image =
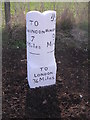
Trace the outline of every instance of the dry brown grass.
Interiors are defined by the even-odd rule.
[[[61,15],[57,20],[57,29],[60,30],[60,29],[64,30],[68,30],[72,29],[75,23],[75,19],[73,13],[68,9],[70,8],[66,8],[66,10],[65,8]]]

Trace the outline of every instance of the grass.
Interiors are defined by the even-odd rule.
[[[19,15],[21,11],[26,11],[24,12],[25,14],[29,11],[28,7],[30,6],[30,10],[34,10],[36,9],[42,12],[45,10],[51,10],[49,9],[53,10],[54,9],[54,5],[55,3],[56,9],[55,7],[57,14],[57,18],[59,18],[59,22],[57,19],[58,26],[56,27],[60,27],[59,26],[61,19],[62,14],[66,8],[70,8],[69,9],[73,14],[76,21],[77,21],[77,17],[80,18],[79,20],[80,22],[81,20],[80,15],[84,7],[85,9],[85,6],[87,10],[87,3],[79,3],[77,4],[76,2],[76,4],[72,2],[72,3],[67,2],[69,3],[58,2],[54,3],[52,2],[50,3],[51,2],[46,2],[41,4],[40,2],[36,3],[38,2],[32,2],[26,3],[28,2],[24,3],[26,2],[12,2],[10,3],[11,11],[11,15],[12,17],[16,15],[15,14]],[[2,38],[3,36],[3,44],[8,45],[8,47],[13,48],[26,48],[25,37],[23,37],[23,36],[22,32],[23,33],[25,34],[25,30],[24,33],[23,30],[24,29],[20,28],[19,31],[21,33],[16,32],[15,34],[19,37],[17,39],[15,35],[15,38],[13,39],[14,38],[10,39],[9,38],[7,31],[5,31],[3,28],[3,33]],[[88,31],[88,24],[87,19],[85,20],[82,19],[82,20],[83,21],[78,23],[79,28],[84,30]],[[70,24],[72,28],[72,25],[69,20],[69,23],[66,18],[66,22],[64,19],[65,19],[64,17],[62,24],[62,26],[65,30],[66,29],[70,27]],[[13,24],[12,23],[12,28],[17,30],[19,22],[19,20],[16,16],[16,19],[15,19],[11,22],[16,24]],[[4,15],[5,17],[4,6],[4,1],[2,4],[2,17],[4,22],[3,23],[3,27],[4,28],[5,23],[5,19]],[[76,8],[78,9],[79,15],[78,17],[77,14]],[[66,14],[67,15],[63,15],[66,17],[67,16],[70,16]],[[22,33],[22,38],[20,36]],[[16,25],[16,28],[14,28],[15,26]],[[20,20],[23,21],[23,19]],[[25,23],[24,21],[24,23],[23,26]],[[61,25],[60,28],[61,30]],[[70,12],[69,13],[70,15]],[[20,30],[21,29],[21,31]]]
[[[3,47],[7,47],[11,49],[16,49],[20,48],[25,49],[26,47],[26,45],[25,41],[21,40],[14,40],[11,38],[9,38],[9,34],[8,34],[7,30],[3,29],[2,32],[2,43]]]
[[[41,2],[11,2],[10,5],[11,9],[9,10],[11,10],[11,14],[14,15],[15,13],[15,8],[17,13],[18,11],[18,14],[20,10],[26,11],[24,12],[27,13],[28,12],[28,8],[30,5],[30,10],[36,10],[34,9],[40,10],[41,4]],[[56,7],[57,8],[55,8],[58,13],[58,11],[61,12],[66,8],[70,8],[68,9],[72,10],[72,11],[75,15],[76,11],[76,4],[74,2],[68,3],[70,2],[65,3],[61,2],[54,2],[56,3],[50,2],[43,2],[43,7],[44,5],[43,12],[45,8],[45,10],[52,9],[53,11],[54,7],[54,3]],[[83,6],[84,8],[87,4],[88,3],[84,4],[86,3],[82,4],[84,3],[78,3],[77,7],[80,7],[78,8],[83,9]],[[4,12],[4,2],[2,2],[2,12]]]
[[[11,23],[16,22],[15,24],[18,24],[17,21],[19,22],[20,21],[17,17],[17,20],[15,17],[15,13],[18,17],[21,13],[22,12],[24,12],[25,16],[26,14],[29,10],[29,7],[31,11],[34,10],[38,10],[42,12],[46,10],[51,10],[49,9],[53,10],[54,9],[54,5],[55,5],[55,9],[57,13],[57,18],[61,18],[60,17],[63,11],[67,8],[71,9],[70,10],[73,14],[76,20],[76,22],[78,18],[79,22],[82,21],[83,23],[84,19],[83,18],[81,19],[80,15],[82,15],[83,15],[85,19],[89,19],[87,18],[86,17],[86,11],[88,15],[88,3],[78,3],[70,2],[72,3],[66,2],[68,3],[64,2],[66,3],[62,2],[54,2],[56,3],[52,2],[42,2],[44,3],[38,2],[11,2],[10,4],[11,10],[10,8],[12,18],[16,20],[11,21],[13,22]],[[2,24],[4,24],[3,27],[5,24],[5,15],[4,6],[4,2],[2,2],[2,20],[3,18]],[[82,12],[84,9],[85,7],[85,12],[82,14]],[[83,27],[86,29],[87,29],[84,25]],[[77,14],[77,10],[78,12],[80,14]]]
[[[15,49],[16,47],[17,49],[20,48],[25,49],[26,47],[26,43],[20,40],[18,41],[14,41],[11,45],[10,44],[11,48]]]

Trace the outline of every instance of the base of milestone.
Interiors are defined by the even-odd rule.
[[[52,65],[45,67],[47,66],[41,67],[43,66],[40,67],[30,66],[29,62],[27,66],[28,76],[28,81],[30,88],[33,88],[46,86],[53,85],[56,83],[56,72],[57,66],[56,68],[56,63],[55,63]]]

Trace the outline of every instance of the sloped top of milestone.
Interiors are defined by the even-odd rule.
[[[36,13],[43,15],[45,15],[51,13],[56,13],[56,11],[52,10],[48,10],[43,12],[37,11],[31,11],[27,12],[27,14],[25,15]]]

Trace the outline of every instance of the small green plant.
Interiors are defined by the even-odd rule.
[[[16,41],[15,41],[11,44],[11,48],[14,48],[19,49],[20,48],[25,49],[26,47],[26,43],[20,40]]]
[[[14,26],[10,29],[6,29],[6,28],[2,30],[2,36],[3,46],[5,46],[9,48],[26,48],[26,33],[25,24],[24,26],[18,25],[16,26]]]

